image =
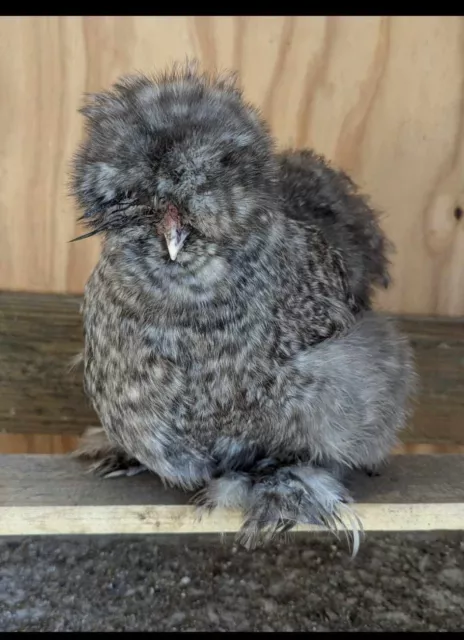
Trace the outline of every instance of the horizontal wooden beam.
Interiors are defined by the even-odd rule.
[[[399,326],[409,337],[414,350],[417,368],[420,378],[420,393],[417,400],[413,417],[402,441],[455,443],[453,444],[464,444],[464,318],[456,319],[433,317],[412,317],[398,316]]]
[[[228,511],[217,511],[199,520],[194,507],[189,502],[190,495],[178,491],[164,489],[157,478],[149,473],[127,478],[99,479],[86,473],[82,462],[63,456],[0,456],[0,535],[84,534],[201,533],[237,532],[241,523],[240,513]],[[370,478],[363,474],[355,474],[350,487],[355,503],[354,507],[367,531],[464,530],[464,455],[439,455],[435,456],[394,456],[380,477]],[[319,527],[305,527],[304,530],[317,530]]]
[[[34,294],[3,292],[0,296],[0,432],[31,434],[80,434],[87,426],[99,423],[83,394],[81,369],[70,371],[70,361],[82,348],[82,325],[79,310],[82,299],[78,296]],[[404,436],[405,441],[464,444],[464,320],[439,318],[399,317],[400,325],[409,336],[415,349],[417,364],[421,380],[421,392],[413,418]]]
[[[66,454],[72,452],[78,447],[79,441],[79,435],[39,434],[0,433],[0,454]],[[450,454],[457,453],[464,454],[464,445],[456,445],[452,443],[434,443],[400,442],[393,450],[392,454],[411,455]]]
[[[56,433],[79,434],[88,426],[98,424],[94,413],[84,396],[82,388],[82,370],[70,370],[71,361],[83,348],[82,319],[79,312],[82,299],[77,296],[29,294],[2,292],[0,296],[0,431],[16,433]]]

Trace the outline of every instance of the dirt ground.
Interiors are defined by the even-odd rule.
[[[176,538],[162,541],[155,537],[119,538],[50,538],[4,541],[0,542],[0,631],[281,631],[456,631],[464,629],[464,534],[368,535],[354,561],[350,559],[346,545],[330,537],[302,535],[264,550],[249,552],[236,547],[229,541]]]

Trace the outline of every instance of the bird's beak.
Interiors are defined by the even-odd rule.
[[[164,234],[166,241],[169,254],[172,261],[176,260],[178,254],[182,248],[189,234],[189,232],[185,227],[181,227],[173,223]]]

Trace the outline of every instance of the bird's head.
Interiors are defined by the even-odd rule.
[[[130,227],[139,226],[156,235],[164,245],[166,258],[174,260],[198,240],[204,243],[242,243],[247,235],[266,224],[273,199],[276,171],[273,141],[257,110],[245,102],[233,79],[229,77],[210,77],[187,66],[152,79],[144,76],[134,76],[119,81],[110,91],[90,96],[82,110],[86,118],[86,137],[75,157],[73,167],[72,190],[84,212],[84,218],[94,233],[106,231],[123,233]]]

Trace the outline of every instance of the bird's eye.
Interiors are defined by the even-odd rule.
[[[228,152],[224,154],[223,154],[220,160],[221,165],[228,167],[233,166],[236,162],[236,158],[233,152]]]

